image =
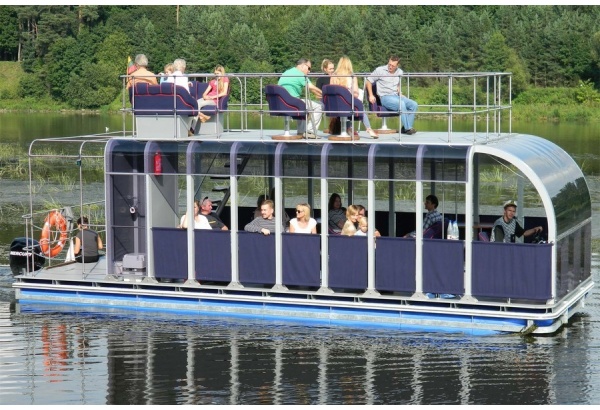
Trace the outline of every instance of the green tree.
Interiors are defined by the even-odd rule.
[[[51,91],[52,97],[65,101],[65,90],[74,69],[82,64],[81,57],[80,48],[76,39],[72,37],[66,37],[59,40],[51,46],[48,54],[46,60],[48,67],[48,72],[47,81]]]
[[[18,57],[19,46],[19,38],[18,19],[16,10],[14,7],[4,6],[0,6],[0,60],[5,60],[16,61]]]

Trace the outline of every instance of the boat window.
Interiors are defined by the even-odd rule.
[[[196,143],[193,147],[193,159],[188,166],[190,169],[190,173],[196,174],[229,176],[231,172],[230,165],[230,153],[233,143],[226,143],[207,141],[208,142]]]
[[[107,145],[107,150],[110,150],[109,165],[108,172],[124,172],[128,173],[135,172],[143,173],[144,169],[144,156],[145,142],[130,141],[122,140],[120,141],[116,141],[108,147]]]
[[[282,176],[287,177],[316,178],[320,178],[321,164],[321,146],[302,144],[286,144],[282,154]]]
[[[367,179],[368,175],[367,169],[368,154],[369,146],[362,145],[342,144],[333,144],[327,155],[327,178],[333,178],[356,179]]]
[[[468,151],[468,147],[426,146],[423,152],[421,175],[421,180],[428,181],[461,181],[466,182],[467,178],[467,171],[466,162]]]
[[[266,143],[268,144],[244,144],[239,148],[237,156],[238,164],[237,175],[254,177],[255,176],[274,176],[275,151],[278,144]]]
[[[146,173],[157,175],[170,174],[181,174],[186,172],[186,155],[187,143],[168,141],[148,141],[146,149]]]
[[[394,145],[382,145],[377,148],[375,159],[374,180],[399,180],[412,181],[416,180],[416,165],[417,151],[418,147],[405,147]]]

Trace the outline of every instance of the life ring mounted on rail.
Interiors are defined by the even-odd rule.
[[[40,245],[42,253],[46,256],[53,257],[57,256],[61,252],[65,245],[68,237],[67,226],[67,222],[64,216],[57,210],[52,210],[47,216],[45,220],[40,239]],[[51,227],[56,227],[55,233],[58,230],[59,234],[58,242],[55,238],[51,241],[50,238],[52,232]],[[57,243],[54,247],[50,248],[50,242],[55,242]]]

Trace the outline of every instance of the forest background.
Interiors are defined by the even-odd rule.
[[[479,71],[512,72],[512,104],[522,106],[512,114],[515,119],[600,121],[600,6],[303,6],[131,6],[55,5],[50,6],[0,6],[0,109],[11,110],[105,109],[114,110],[121,108],[122,78],[129,58],[143,52],[149,59],[151,72],[161,72],[165,64],[179,57],[187,60],[187,73],[208,73],[218,64],[225,66],[227,73],[281,72],[292,66],[300,56],[313,60],[313,73],[317,73],[322,59],[328,58],[335,62],[344,54],[353,61],[355,72],[370,72],[394,54],[399,55],[404,72],[468,72]],[[444,103],[446,87],[431,79],[422,81],[425,89],[417,100],[422,104]],[[248,94],[248,103],[258,102],[261,91],[257,88]]]

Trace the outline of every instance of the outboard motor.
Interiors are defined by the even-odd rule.
[[[45,258],[41,253],[39,242],[31,238],[21,237],[13,239],[10,248],[10,253],[9,260],[11,269],[14,275],[17,275],[41,269],[45,263]]]

